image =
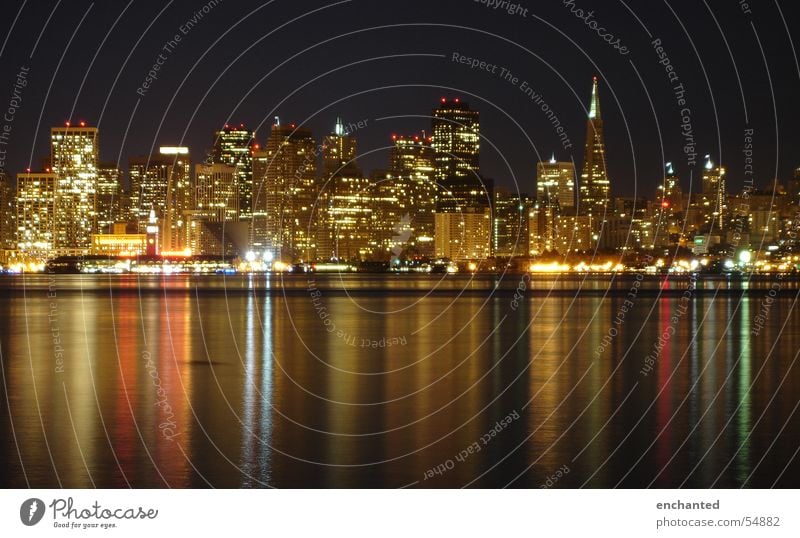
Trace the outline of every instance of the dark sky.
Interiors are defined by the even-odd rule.
[[[127,164],[129,156],[149,153],[155,145],[186,144],[199,161],[211,143],[213,130],[229,121],[257,128],[262,144],[273,117],[310,126],[318,138],[332,129],[336,115],[353,122],[366,120],[366,127],[357,131],[364,169],[385,167],[390,134],[430,130],[429,114],[441,96],[460,97],[481,111],[483,173],[504,185],[532,192],[536,162],[555,151],[558,158],[582,162],[586,111],[593,74],[599,75],[612,194],[652,196],[662,177],[662,161],[673,161],[686,187],[707,152],[728,167],[731,192],[741,189],[745,166],[743,150],[745,128],[754,128],[754,162],[757,187],[787,178],[800,163],[800,131],[795,127],[800,113],[800,75],[792,41],[799,42],[796,0],[751,2],[752,14],[744,13],[738,1],[575,0],[574,7],[594,12],[594,19],[630,51],[626,56],[607,43],[562,0],[523,1],[527,15],[512,15],[475,0],[276,0],[272,1],[222,0],[189,31],[165,58],[157,79],[143,97],[136,93],[163,47],[207,1],[169,1],[3,0],[2,100],[12,97],[17,73],[22,66],[30,69],[20,106],[10,122],[7,169],[12,176],[48,154],[48,128],[67,119],[84,120],[100,128],[102,158]],[[690,167],[682,150],[681,117],[673,89],[650,41],[660,38],[685,89],[690,121],[699,156],[697,168]],[[520,79],[516,85],[488,72],[452,62],[453,51],[510,69]],[[561,121],[574,147],[566,151],[542,109],[520,90],[525,80]]]

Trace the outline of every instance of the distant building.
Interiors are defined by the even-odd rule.
[[[239,217],[243,220],[252,218],[252,199],[253,177],[252,156],[256,149],[255,132],[247,129],[242,124],[238,127],[226,125],[223,129],[216,132],[212,152],[212,164],[222,164],[234,167],[234,174],[239,196],[238,206],[239,210]]]
[[[549,161],[537,163],[537,185],[536,200],[543,203],[558,203],[560,208],[567,209],[575,206],[575,191],[576,175],[574,163],[570,162],[558,162],[554,155]]]
[[[437,258],[447,258],[454,261],[480,261],[489,258],[491,254],[491,238],[492,220],[490,208],[481,209],[477,208],[473,211],[441,213],[436,213],[435,218],[436,233],[435,238],[435,253]]]
[[[18,250],[33,258],[46,259],[52,255],[56,246],[56,203],[59,178],[55,173],[22,173],[17,175],[17,189],[15,198],[17,219],[16,241]]]
[[[330,259],[355,261],[366,259],[372,250],[373,222],[372,186],[369,180],[363,175],[356,162],[357,142],[353,136],[345,132],[341,120],[337,119],[334,132],[325,138],[323,153],[323,182],[318,196],[317,209],[319,213],[318,244],[317,257],[324,260]]]
[[[51,127],[51,171],[57,176],[56,197],[55,246],[61,253],[68,254],[84,251],[88,252],[91,242],[91,237],[96,225],[96,204],[98,173],[98,129],[82,123],[78,126]]]
[[[114,163],[102,163],[98,166],[97,175],[96,215],[96,232],[102,234],[109,233],[115,223],[124,222],[129,219],[129,215],[123,213],[124,201],[122,186],[122,170]]]
[[[159,220],[161,231],[160,239],[161,243],[160,248],[165,251],[184,251],[188,246],[188,232],[185,220],[185,213],[191,209],[193,204],[193,196],[191,184],[191,170],[189,149],[185,147],[161,146],[158,154],[148,157],[138,157],[131,159],[129,172],[131,185],[131,212],[140,234],[148,226],[152,209]]]
[[[726,206],[726,190],[725,169],[720,166],[715,166],[709,155],[706,155],[706,161],[703,172],[702,179],[702,198],[705,203],[704,205],[710,209],[708,224],[719,230],[723,229]]]
[[[272,127],[270,135],[263,149],[254,153],[253,170],[253,217],[251,231],[251,243],[253,250],[262,254],[268,252],[277,260],[289,262],[299,260],[312,260],[316,255],[316,240],[318,227],[319,211],[315,211],[318,189],[316,177],[317,158],[322,152],[322,146],[317,146],[310,129],[290,125],[284,126],[276,123]]]
[[[527,256],[529,251],[529,213],[532,206],[532,200],[525,194],[512,193],[505,189],[496,189],[494,193],[493,214],[493,228],[492,232],[493,252],[494,256],[507,257]]]
[[[14,197],[11,185],[6,175],[3,173],[0,174],[0,250],[14,249],[15,225],[15,216]]]
[[[451,178],[476,178],[479,173],[480,129],[479,115],[478,111],[471,110],[469,104],[457,98],[452,100],[443,98],[439,107],[433,111],[432,116],[433,138],[432,143],[435,153],[435,178],[438,183]]]
[[[593,80],[592,92],[587,122],[587,127],[583,166],[580,184],[578,206],[579,214],[590,216],[593,235],[597,235],[602,227],[602,221],[606,213],[610,200],[610,181],[608,176],[604,138],[604,127],[601,112],[597,76]]]

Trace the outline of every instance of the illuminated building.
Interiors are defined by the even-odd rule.
[[[610,181],[607,174],[606,155],[604,141],[604,130],[599,98],[598,85],[598,79],[594,77],[587,123],[587,129],[583,168],[581,176],[580,191],[578,205],[581,215],[591,215],[593,232],[600,230],[609,200],[610,194]]]
[[[443,182],[452,178],[476,178],[479,172],[480,129],[479,124],[479,112],[470,109],[469,104],[458,99],[448,100],[443,98],[439,107],[432,112],[433,140],[432,142],[435,154],[435,178],[437,182]]]
[[[537,162],[537,201],[543,203],[558,203],[559,207],[565,209],[574,207],[575,201],[574,185],[576,181],[574,162],[557,162],[554,155],[548,162]]]
[[[45,259],[50,256],[55,247],[56,213],[56,193],[59,180],[57,175],[53,173],[22,173],[17,175],[16,209],[17,217],[17,248],[35,258]]]
[[[372,197],[370,181],[364,177],[355,160],[357,152],[356,139],[344,131],[341,120],[337,120],[334,132],[325,138],[323,153],[324,173],[322,187],[319,194],[317,211],[320,215],[321,225],[318,229],[318,258],[323,259],[357,261],[365,258],[371,251],[370,241],[372,237]]]
[[[719,166],[715,166],[709,155],[705,155],[706,161],[703,172],[702,181],[702,195],[704,206],[711,210],[711,219],[706,222],[719,230],[723,227],[726,207],[726,191],[725,168]]]
[[[247,129],[242,125],[238,127],[226,125],[224,129],[216,132],[212,154],[212,163],[217,164],[223,164],[235,167],[235,174],[239,197],[238,206],[241,220],[252,218],[252,200],[253,176],[252,155],[256,148],[255,139],[255,132]]]
[[[434,257],[435,210],[436,188],[433,177],[434,165],[434,154],[430,138],[425,138],[424,134],[413,136],[393,136],[390,157],[390,169],[373,175],[373,204],[375,208],[373,227],[377,249],[390,258],[421,256]]]
[[[147,234],[109,233],[107,234],[92,234],[92,241],[91,254],[98,256],[108,256],[112,257],[123,256],[141,256],[147,254]]]
[[[192,208],[191,174],[189,149],[185,147],[172,147],[166,146],[160,148],[158,154],[150,157],[139,157],[131,159],[129,172],[131,185],[131,212],[140,232],[147,227],[150,217],[150,213],[153,209],[161,222],[161,249],[168,251],[182,251],[187,247],[188,233],[183,214]]]
[[[151,209],[148,219],[148,222],[145,229],[146,233],[146,249],[145,254],[149,257],[153,257],[158,256],[160,252],[159,229],[159,223],[154,209]]]
[[[240,217],[240,207],[239,178],[235,167],[224,164],[196,164],[195,168],[194,197],[194,209],[204,213],[211,221],[238,221]]]
[[[462,261],[478,261],[487,259],[490,255],[492,219],[490,208],[482,209],[477,208],[473,211],[462,212],[436,213],[435,218],[436,231],[435,236],[435,254],[437,258],[446,258],[457,262]]]
[[[276,124],[272,126],[271,133],[263,150],[254,152],[253,165],[253,216],[251,232],[251,246],[255,252],[264,253],[269,252],[275,260],[287,262],[314,259],[316,247],[317,224],[310,220],[320,213],[314,210],[317,194],[316,161],[323,148],[317,146],[310,129]]]
[[[97,173],[96,215],[96,229],[100,234],[108,233],[115,223],[128,220],[128,215],[123,214],[122,210],[123,202],[123,195],[121,182],[122,172],[114,163],[101,163],[98,168]]]
[[[94,127],[87,127],[82,123],[78,126],[51,127],[51,170],[57,176],[56,203],[55,247],[64,253],[74,253],[88,250],[91,244],[91,236],[96,226],[96,208],[98,149],[98,130]]]
[[[10,184],[5,174],[0,172],[0,250],[9,249],[13,249],[14,238],[15,232],[14,227],[15,215],[14,206],[14,198]]]
[[[194,254],[225,255],[246,254],[248,247],[249,222],[240,220],[240,211],[239,204],[241,200],[238,189],[239,185],[236,167],[224,164],[197,164],[195,168],[195,208],[184,215],[189,231],[189,247]]]
[[[592,252],[595,246],[593,239],[592,221],[590,216],[577,214],[573,211],[560,213],[556,219],[555,242],[555,249],[559,254],[564,255],[575,252]]]
[[[532,206],[528,214],[529,250],[529,255],[534,256],[539,256],[557,251],[558,206],[550,203],[536,201]]]
[[[493,255],[505,257],[518,256],[527,256],[529,248],[528,242],[529,236],[529,221],[528,214],[531,207],[531,201],[527,195],[509,192],[505,189],[497,189],[494,193],[492,238],[493,244]]]

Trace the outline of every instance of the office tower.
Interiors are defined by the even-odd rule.
[[[710,155],[706,155],[702,179],[702,197],[704,206],[711,210],[712,219],[705,222],[719,230],[723,227],[726,205],[726,191],[725,168],[720,166],[715,166],[710,157]]]
[[[558,206],[545,202],[541,202],[537,200],[532,205],[528,214],[528,228],[529,238],[528,251],[530,256],[539,256],[555,252],[557,248]]]
[[[492,216],[493,220],[492,238],[494,255],[500,257],[526,256],[528,252],[529,228],[529,220],[528,215],[531,208],[532,202],[526,194],[521,194],[499,187],[494,193],[494,199]]]
[[[390,170],[374,175],[373,179],[374,203],[375,209],[373,226],[378,250],[392,257],[434,256],[435,210],[436,188],[433,177],[434,165],[434,152],[431,144],[432,138],[425,138],[424,134],[413,136],[393,136],[390,157]]]
[[[43,260],[52,256],[56,243],[57,190],[60,179],[55,173],[22,173],[17,175],[17,187],[15,200],[17,219],[17,227],[16,240],[18,250],[31,257]]]
[[[129,217],[122,212],[123,200],[122,181],[122,172],[115,163],[100,163],[97,171],[96,232],[103,234],[110,233],[115,223],[127,221]]]
[[[68,123],[63,127],[51,127],[51,169],[58,179],[56,198],[55,247],[63,253],[87,252],[91,244],[91,237],[96,225],[96,209],[98,146],[98,130],[94,127],[87,127],[82,121],[79,126],[72,126]]]
[[[323,153],[323,180],[318,199],[318,208],[322,225],[318,230],[318,258],[323,259],[358,261],[366,258],[371,251],[373,209],[371,187],[370,181],[363,175],[355,160],[357,153],[357,144],[355,138],[345,133],[341,122],[338,118],[333,133],[325,138]]]
[[[238,189],[240,185],[236,167],[223,164],[197,164],[195,168],[194,195],[194,209],[186,214],[186,220],[189,231],[190,248],[193,253],[209,255],[244,255],[248,249],[249,220],[240,221],[241,212],[239,205],[241,198]]]
[[[476,178],[479,171],[479,157],[480,141],[479,112],[470,109],[469,104],[458,99],[448,100],[443,98],[439,107],[432,112],[433,146],[435,153],[435,178],[437,182],[443,182],[452,178]]]
[[[567,209],[575,206],[575,195],[574,186],[576,182],[575,167],[573,162],[558,162],[554,156],[547,162],[537,162],[537,202],[542,203],[558,204],[560,208]]]
[[[255,149],[255,132],[247,129],[242,124],[238,127],[226,125],[223,129],[216,132],[212,154],[212,164],[223,164],[235,167],[235,173],[239,197],[238,205],[241,220],[252,218],[252,191],[253,179],[252,156]]]
[[[202,213],[205,218],[214,221],[226,221],[233,222],[240,220],[240,208],[239,204],[241,199],[239,191],[240,184],[237,167],[224,164],[196,164],[195,168],[194,197],[194,210]]]
[[[787,193],[790,197],[791,202],[796,204],[800,203],[800,167],[794,170],[792,178],[788,179],[786,187]]]
[[[129,172],[131,187],[131,212],[140,234],[149,225],[151,210],[154,210],[160,224],[160,249],[164,251],[184,251],[188,246],[188,230],[185,220],[185,213],[192,208],[191,174],[189,148],[184,147],[163,146],[159,148],[159,153],[150,157],[138,157],[131,159]]]
[[[489,208],[467,212],[457,212],[435,213],[435,255],[439,258],[446,258],[457,262],[472,261],[483,261],[491,256],[491,232],[492,224],[491,211]]]
[[[315,255],[318,213],[317,201],[316,162],[323,146],[317,146],[310,129],[298,128],[294,125],[284,126],[277,123],[272,126],[270,135],[263,149],[254,153],[253,164],[253,217],[251,231],[251,243],[253,250],[259,253],[269,253],[274,259],[286,262],[313,259]]]
[[[15,215],[14,204],[14,198],[11,186],[5,173],[0,173],[0,250],[9,249],[13,249],[14,237],[15,233],[14,228]]]
[[[592,216],[593,231],[598,231],[602,223],[610,195],[610,183],[607,173],[607,167],[604,140],[604,131],[599,98],[597,77],[594,77],[587,124],[587,129],[583,168],[581,176],[580,193],[578,204],[580,214]]]

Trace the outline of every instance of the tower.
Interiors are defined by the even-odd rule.
[[[712,226],[716,226],[718,230],[723,227],[724,219],[724,212],[726,208],[726,193],[725,168],[721,166],[715,166],[711,159],[710,155],[706,155],[702,179],[702,196],[705,204],[711,209],[713,220]]]
[[[469,104],[457,98],[450,100],[442,98],[440,106],[432,112],[433,146],[435,154],[435,178],[438,183],[453,178],[468,178],[477,179],[479,168],[480,133],[479,120],[479,112],[471,110]]]
[[[598,79],[594,76],[588,118],[583,167],[581,176],[580,195],[578,206],[581,214],[591,216],[593,231],[598,231],[602,225],[602,219],[609,201],[610,193],[610,181],[607,174],[607,167],[604,140],[604,128],[601,112],[598,88]]]
[[[554,155],[549,161],[537,163],[537,192],[536,199],[539,204],[548,204],[553,205],[557,202],[560,209],[566,209],[574,207],[575,203],[574,199],[575,167],[573,162],[558,162]]]
[[[55,247],[64,251],[88,250],[91,245],[91,236],[96,224],[96,209],[98,150],[98,128],[88,127],[82,122],[77,126],[71,126],[69,122],[63,127],[51,127],[51,170],[57,176],[56,197]]]
[[[154,209],[151,209],[150,211],[146,228],[146,256],[151,257],[159,256],[159,226],[157,217]]]
[[[212,151],[212,164],[222,164],[235,167],[235,175],[239,199],[238,205],[240,218],[244,220],[252,217],[252,196],[253,174],[252,159],[255,148],[255,132],[247,129],[241,123],[239,127],[227,125],[215,133],[214,145]]]

